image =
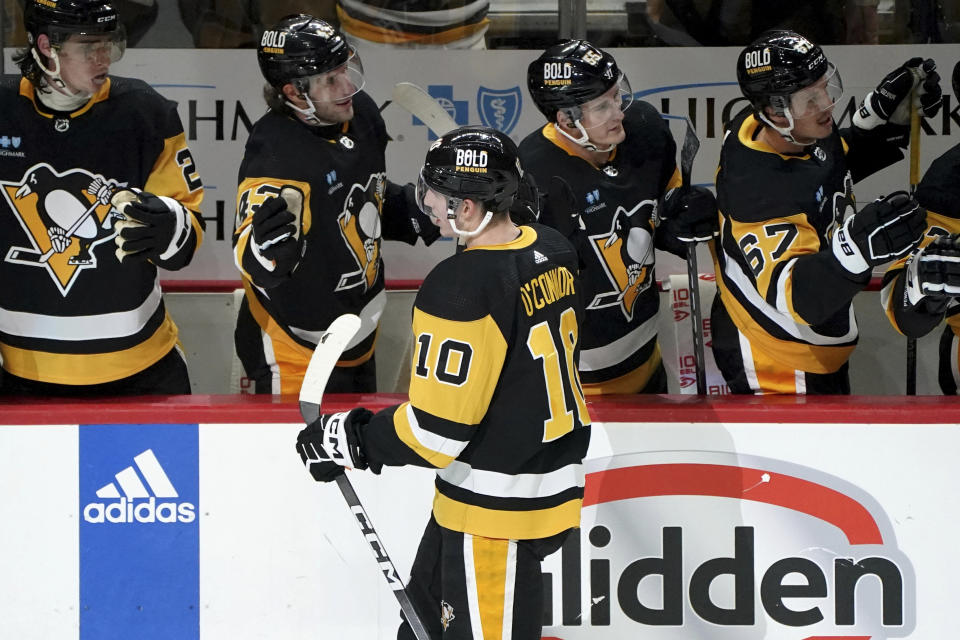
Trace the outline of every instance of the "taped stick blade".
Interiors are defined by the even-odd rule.
[[[305,403],[310,407],[310,414],[318,414],[327,382],[334,368],[342,353],[361,327],[361,319],[355,314],[344,314],[335,319],[329,326],[315,349],[307,368],[301,388],[299,398],[301,405],[301,412],[307,420]],[[312,415],[310,422],[317,417]]]
[[[452,116],[431,96],[423,89],[413,83],[401,82],[394,86],[392,94],[392,100],[414,116],[421,120],[426,126],[438,136],[442,136],[458,126]]]

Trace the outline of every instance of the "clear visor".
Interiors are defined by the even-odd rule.
[[[584,129],[588,131],[606,126],[629,107],[633,99],[633,94],[628,78],[621,72],[618,82],[603,95],[580,105],[581,115],[579,119]]]
[[[801,119],[815,116],[833,107],[841,98],[843,94],[843,87],[839,72],[832,63],[828,63],[828,69],[821,78],[812,84],[790,95],[789,102],[790,111],[794,119]]]
[[[350,55],[346,63],[328,72],[308,77],[308,94],[313,103],[335,103],[348,99],[360,91],[365,83],[363,65],[358,53],[351,48]]]
[[[423,213],[436,219],[442,219],[448,216],[448,211],[452,209],[456,210],[462,201],[455,198],[450,198],[438,192],[430,187],[425,180],[422,169],[417,182],[415,194],[417,206]],[[434,205],[442,208],[442,210],[435,212],[433,207],[427,202],[428,198]]]
[[[125,53],[126,45],[126,35],[122,26],[110,34],[96,35],[72,35],[58,46],[58,55],[62,57],[85,61],[91,63],[95,62],[114,63],[120,60]]]

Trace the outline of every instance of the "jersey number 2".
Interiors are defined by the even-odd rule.
[[[541,361],[546,389],[548,394],[549,418],[544,421],[544,442],[553,441],[571,431],[575,427],[574,410],[578,421],[582,426],[590,423],[574,360],[575,347],[578,339],[578,329],[575,312],[571,309],[567,309],[561,314],[559,336],[555,336],[548,322],[541,322],[530,329],[526,343],[532,356]],[[568,410],[567,397],[573,397],[576,406]]]

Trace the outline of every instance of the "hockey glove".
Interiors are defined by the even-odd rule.
[[[899,191],[868,204],[860,211],[849,218],[843,226],[837,229],[832,240],[832,250],[835,257],[846,270],[855,275],[862,275],[874,267],[903,256],[913,250],[920,242],[926,226],[926,212],[907,192]]]
[[[885,77],[876,88],[865,97],[853,119],[853,125],[868,131],[887,123],[904,126],[909,124],[911,95],[915,87],[918,87],[920,115],[927,118],[933,117],[940,108],[942,100],[942,91],[940,87],[940,78],[933,60],[916,57],[911,59]]]
[[[951,298],[960,296],[960,233],[949,236],[940,236],[927,246],[915,252],[907,262],[905,270],[905,302],[910,308],[924,302],[928,311],[939,314],[944,311]]]
[[[433,223],[432,219],[421,210],[417,202],[416,193],[416,186],[412,183],[406,183],[403,188],[403,195],[406,211],[409,218],[411,226],[416,234],[421,238],[426,246],[429,246],[440,237],[439,227]]]
[[[285,275],[293,271],[299,262],[303,248],[302,238],[297,225],[299,212],[294,212],[289,209],[287,199],[276,197],[271,197],[262,202],[254,213],[252,223],[251,251],[261,264],[275,275]]]
[[[704,187],[689,187],[685,186],[672,189],[666,194],[659,218],[658,231],[672,235],[684,243],[709,241],[719,232],[719,222],[716,198],[710,190]]]
[[[509,209],[511,220],[518,225],[522,225],[537,222],[540,214],[540,201],[538,189],[533,176],[530,172],[525,172],[522,176],[514,199]]]
[[[138,193],[130,190],[122,190],[113,195],[111,203],[122,216],[115,224],[117,231],[115,242],[117,246],[116,255],[119,261],[129,258],[148,260],[156,264],[169,260],[178,254],[188,242],[193,234],[192,214],[175,199],[142,191]]]
[[[302,461],[317,482],[331,482],[342,472],[344,467],[362,470],[370,468],[363,450],[360,431],[369,421],[374,414],[365,408],[357,408],[350,411],[332,414],[324,414],[300,432],[297,439],[297,449]],[[372,471],[379,474],[380,466],[375,465]]]

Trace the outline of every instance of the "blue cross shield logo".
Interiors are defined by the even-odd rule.
[[[517,123],[521,112],[522,94],[519,86],[504,90],[495,90],[480,86],[477,95],[477,104],[481,122],[486,126],[491,127],[508,134],[513,130]]]

